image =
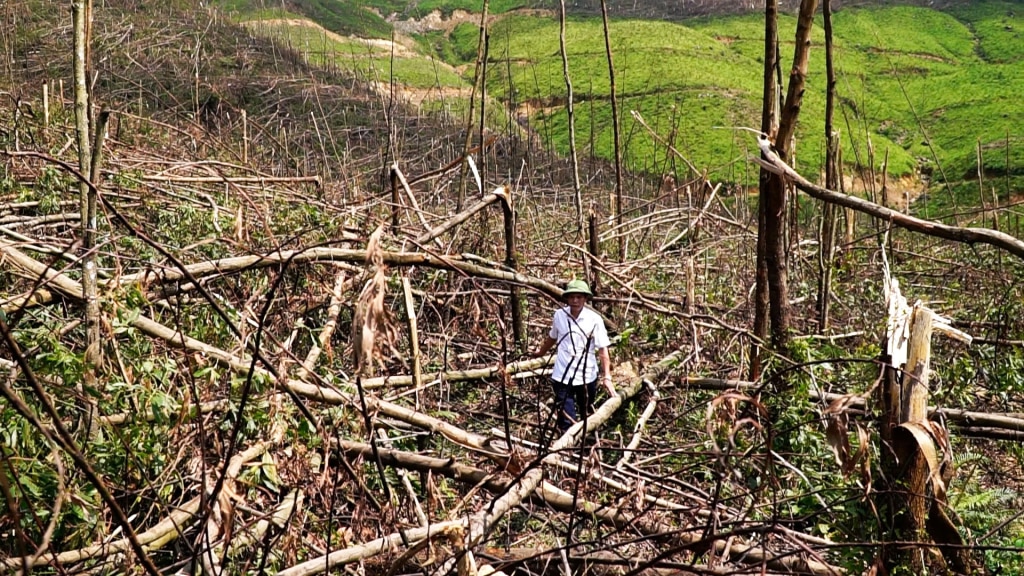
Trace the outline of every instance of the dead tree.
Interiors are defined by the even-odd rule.
[[[888,484],[880,509],[889,511],[882,516],[891,520],[882,541],[921,542],[917,547],[882,545],[880,560],[890,572],[897,566],[908,568],[913,573],[945,573],[950,569],[961,574],[976,574],[976,562],[948,512],[946,491],[953,478],[952,458],[949,434],[942,422],[928,419],[929,376],[932,332],[937,331],[969,343],[971,337],[951,328],[948,321],[917,302],[911,306],[900,292],[899,283],[885,270],[886,295],[889,317],[885,351],[886,369],[879,396],[881,411],[880,424],[883,482]],[[926,554],[931,543],[937,544],[942,556]]]
[[[773,134],[777,132],[778,122],[778,84],[776,77],[778,65],[777,12],[778,6],[776,1],[770,0],[766,2],[765,21],[765,45],[763,97],[762,104],[761,132],[765,134]],[[768,173],[763,169],[759,176],[758,231],[756,267],[754,335],[761,341],[767,340],[768,330],[769,298],[765,235],[768,186]],[[756,341],[752,346],[749,380],[756,380],[760,378],[761,370],[761,360],[760,343]]]
[[[825,117],[826,159],[825,168],[825,179],[826,187],[839,190],[841,183],[840,137],[833,124],[836,80],[833,59],[832,23],[831,16],[831,0],[824,0],[823,8],[824,18],[827,82]],[[827,203],[822,203],[821,225],[819,232],[819,273],[817,297],[818,331],[825,333],[829,324],[833,259],[835,251],[835,229],[837,214],[837,206]]]

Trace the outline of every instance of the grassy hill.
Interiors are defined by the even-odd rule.
[[[839,107],[837,118],[849,173],[870,165],[877,174],[884,166],[890,178],[922,178],[936,187],[956,186],[969,203],[977,185],[959,183],[977,178],[979,151],[988,181],[1005,192],[1024,174],[1024,104],[1017,95],[1024,89],[1024,13],[1019,2],[944,3],[942,11],[918,5],[883,5],[842,8],[834,16]],[[671,12],[667,6],[646,8],[677,17],[673,22],[615,18],[631,11],[612,2],[611,32],[627,162],[631,169],[655,173],[683,171],[658,140],[669,140],[690,162],[713,177],[742,186],[755,182],[755,172],[746,160],[753,142],[749,134],[735,128],[759,126],[763,17],[757,13],[677,19],[704,10],[697,4]],[[551,16],[511,14],[491,26],[487,91],[537,133],[546,144],[565,154],[569,148],[557,23]],[[331,62],[368,77],[392,79],[416,89],[467,90],[478,34],[473,22],[465,22],[447,33],[425,31],[415,36],[421,55],[402,55],[392,61],[390,53],[326,39],[322,33],[288,27],[289,43],[308,47],[314,63]],[[568,22],[567,46],[577,105],[577,143],[585,154],[611,159],[611,115],[608,75],[600,20],[590,15],[594,7],[584,3],[570,8],[579,14]],[[332,31],[379,38],[391,29],[377,14],[412,18],[434,11],[477,10],[479,3],[450,1],[408,3],[383,1],[365,4],[374,11],[339,2],[332,17],[322,17],[323,6],[304,0],[289,15],[250,12],[247,20],[309,16]],[[823,161],[824,41],[820,16],[814,34],[809,82],[797,135],[795,163],[801,172],[815,179]],[[779,19],[784,68],[792,54],[793,17],[785,14]],[[551,7],[550,2],[491,2],[491,13],[500,14],[526,7]],[[462,77],[426,58],[430,53],[463,70]],[[657,139],[631,115],[635,110],[657,134]],[[344,16],[351,10],[362,10],[363,16],[353,19]],[[242,10],[247,3],[235,0],[233,7]],[[283,27],[269,33],[281,37]],[[871,186],[854,180],[857,188]],[[503,125],[495,113],[494,125]]]
[[[986,172],[1005,175],[1007,159],[1013,172],[1024,175],[1024,150],[1018,128],[1024,123],[1024,105],[1016,95],[1024,86],[1024,69],[1016,29],[1024,26],[1010,3],[986,3],[977,13],[966,7],[952,14],[911,6],[847,9],[834,16],[839,99],[843,104],[837,115],[848,166],[867,165],[870,139],[876,171],[888,156],[888,172],[895,176],[913,175],[919,168],[937,181],[970,178],[976,173],[977,144],[983,148]],[[625,155],[632,168],[648,171],[664,165],[664,150],[628,114],[637,110],[663,138],[675,133],[677,146],[699,167],[709,167],[715,177],[735,181],[750,143],[749,135],[731,128],[759,126],[763,18],[755,14],[674,23],[633,20],[614,20],[610,29],[624,133],[629,135]],[[556,22],[548,18],[516,17],[503,20],[492,30],[490,91],[508,102],[534,104],[539,110],[533,117],[557,149],[568,149],[565,111],[551,106],[564,92]],[[566,40],[575,92],[579,95],[578,142],[609,158],[610,126],[609,84],[600,20],[575,18],[568,23]],[[823,33],[819,23],[813,37],[814,47],[796,148],[798,169],[812,177],[821,170],[823,150],[824,68]],[[783,57],[791,59],[794,20],[786,15],[780,19]],[[456,42],[471,39],[473,34],[454,35]]]

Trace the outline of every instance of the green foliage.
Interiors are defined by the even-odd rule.
[[[128,494],[142,495],[135,491],[163,474],[173,457],[166,423],[178,404],[173,399],[179,386],[175,360],[164,357],[151,357],[132,366],[130,382],[117,378],[105,378],[101,388],[84,390],[102,415],[128,414],[136,418],[154,417],[149,424],[132,428],[129,434],[100,424],[95,436],[80,446],[102,478],[106,478],[111,488],[123,495],[123,503],[131,514],[142,501]],[[101,506],[94,487],[78,475],[70,461],[46,442],[37,430],[5,404],[0,414],[0,442],[3,446],[3,462],[0,466],[0,473],[5,474],[20,507],[21,527],[32,541],[39,541],[53,511],[52,504],[62,499],[61,514],[55,525],[52,544],[60,548],[75,548],[92,542],[103,525],[96,517]],[[68,347],[52,326],[42,324],[37,327],[19,330],[15,336],[26,350],[39,349],[29,360],[33,371],[45,384],[49,400],[70,423],[80,417],[80,396],[75,389],[82,381],[83,362],[80,354]],[[146,357],[149,339],[141,339],[116,318],[114,331],[122,341],[122,351],[131,358]],[[38,413],[37,399],[22,383],[15,387]],[[17,552],[4,544],[0,549],[9,554]],[[56,458],[63,458],[58,472]]]
[[[958,453],[953,459],[958,472],[949,492],[949,504],[966,531],[975,538],[995,531],[985,543],[997,547],[1019,548],[1015,551],[991,549],[985,551],[985,566],[994,573],[1017,574],[1024,568],[1024,556],[1019,549],[1024,549],[1024,524],[1019,517],[1015,518],[1007,512],[1019,509],[1023,499],[1021,494],[1003,486],[986,484],[979,473],[987,457],[982,454],[969,451]]]
[[[390,36],[392,29],[391,25],[378,15],[366,9],[358,3],[353,1],[335,0],[293,0],[297,10],[319,23],[327,29],[340,34],[353,34],[370,37],[386,38]]]
[[[737,143],[739,132],[712,128],[754,125],[757,109],[753,104],[757,85],[744,74],[741,60],[710,36],[676,24],[660,22],[627,21],[614,23],[612,34],[617,73],[616,82],[620,103],[622,130],[628,137],[625,158],[630,167],[643,169],[646,162],[664,162],[664,149],[628,112],[635,109],[660,136],[673,131],[680,136],[674,143],[697,166],[713,166],[715,170],[743,154]],[[498,24],[492,33],[491,54],[510,61],[509,67],[502,62],[491,65],[490,89],[501,98],[546,103],[535,118],[543,135],[551,137],[548,143],[563,152],[569,150],[567,117],[559,99],[565,91],[558,41],[558,25],[553,19],[510,17]],[[601,156],[608,156],[613,142],[609,81],[600,21],[571,19],[568,24],[566,41],[575,93],[578,97],[576,126],[578,145]]]
[[[910,6],[893,6],[858,10],[845,10],[837,12],[834,16],[833,24],[837,37],[843,41],[843,56],[852,51],[869,51],[889,53],[905,58],[914,58],[919,55],[927,55],[931,60],[956,61],[971,57],[973,53],[973,40],[970,31],[952,16],[941,12]]]
[[[988,344],[977,344],[958,353],[953,361],[938,367],[942,384],[935,392],[935,401],[940,405],[948,403],[960,405],[970,405],[977,396],[979,386],[987,391],[987,398],[1001,406],[1010,406],[1024,388],[1024,351],[1017,347],[995,346]],[[1024,313],[1024,304],[1019,296],[1008,297],[985,311],[984,322],[994,326],[1005,325],[1010,318],[1017,318]],[[1015,339],[1021,335],[1008,334],[1003,336]]]
[[[453,42],[449,42],[443,31],[429,31],[421,34],[414,34],[413,37],[416,41],[418,46],[423,53],[434,55],[444,62],[453,62],[459,60],[459,56],[455,51]]]
[[[77,187],[73,187],[73,183],[70,177],[64,172],[51,165],[47,165],[42,168],[36,181],[34,187],[21,187],[17,198],[17,202],[39,201],[38,210],[41,214],[54,214],[61,211],[61,201],[73,198],[77,199]]]
[[[264,453],[259,464],[255,466],[250,467],[240,475],[240,480],[251,485],[259,486],[273,492],[279,492],[281,485],[281,480],[278,474],[278,469],[273,457],[268,453]]]
[[[448,61],[458,64],[474,62],[478,51],[479,35],[479,26],[469,23],[460,23],[453,30],[448,38],[449,43],[454,59]],[[495,31],[491,31],[492,36],[496,38]]]

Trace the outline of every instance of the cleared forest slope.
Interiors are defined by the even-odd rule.
[[[978,204],[979,160],[984,178],[1005,198],[1024,175],[1024,104],[1017,96],[1024,88],[1024,11],[1017,2],[986,1],[969,3],[877,2],[836,3],[834,16],[839,130],[842,135],[849,190],[880,189],[885,171],[894,197],[912,197],[929,188],[947,191],[927,211],[932,214],[951,209],[948,190],[955,190],[956,204]],[[610,33],[618,83],[625,158],[633,170],[683,179],[689,170],[657,143],[668,139],[697,169],[738,187],[750,187],[757,177],[747,160],[751,137],[738,129],[759,126],[763,17],[744,2],[609,3]],[[557,21],[549,3],[492,3],[487,77],[488,95],[500,101],[505,113],[489,108],[490,125],[499,130],[508,128],[507,115],[538,136],[544,144],[566,155],[569,145]],[[429,88],[458,95],[470,84],[477,44],[479,15],[461,11],[472,3],[421,2],[413,4],[380,2],[372,7],[425,55],[420,61],[378,54],[373,65],[378,78],[409,88],[418,101]],[[577,112],[577,144],[586,156],[613,158],[609,85],[600,18],[594,15],[595,2],[570,3],[567,44]],[[808,88],[796,143],[796,168],[816,180],[823,164],[824,44],[820,15],[814,32]],[[340,48],[332,56],[367,74],[366,53]],[[789,58],[795,21],[785,14],[780,21],[783,58]],[[463,78],[453,77],[426,58],[430,54],[463,71]],[[443,108],[458,113],[457,99],[449,99]]]
[[[0,18],[0,156],[0,572],[167,574],[468,574],[494,567],[515,576],[554,570],[567,573],[864,573],[903,549],[932,550],[918,533],[894,536],[904,486],[890,487],[876,408],[880,376],[894,375],[883,343],[889,316],[881,268],[891,270],[907,297],[949,318],[972,342],[934,337],[929,364],[931,420],[902,430],[937,441],[932,481],[949,495],[941,519],[959,533],[976,572],[1023,574],[1024,262],[971,236],[915,234],[862,212],[842,212],[837,254],[821,256],[821,203],[800,194],[786,220],[792,345],[765,355],[767,378],[746,382],[752,353],[766,344],[753,335],[759,211],[718,179],[693,176],[665,146],[651,148],[648,164],[635,152],[650,136],[633,123],[625,137],[637,170],[624,169],[620,199],[614,169],[600,154],[608,131],[597,127],[607,95],[594,18],[571,19],[573,69],[592,73],[576,80],[587,148],[576,167],[563,154],[552,20],[518,12],[494,24],[486,93],[502,97],[467,113],[465,56],[475,48],[472,23],[394,50],[302,22],[290,36],[276,26],[293,15],[276,7],[255,21],[185,0],[95,2],[89,73],[94,117],[109,117],[91,188],[99,196],[94,235],[84,224],[72,79],[71,15],[45,0],[8,0]],[[750,134],[735,130],[754,97],[746,66],[756,66],[757,17],[676,23],[616,19],[613,40],[629,102],[667,140],[709,169],[729,168],[745,177]],[[1008,79],[1020,48],[1009,44],[998,13],[966,30],[960,18],[906,6],[846,13],[844,58],[880,77],[847,75],[849,131],[875,134],[873,93],[911,79],[933,89],[963,61],[1004,62]],[[615,396],[599,392],[595,416],[566,436],[556,431],[549,359],[530,355],[547,333],[566,281],[587,278],[612,335]],[[990,227],[1023,238],[1017,206],[1001,203],[950,215],[949,224]],[[400,76],[409,73],[437,89],[437,104],[404,102]],[[823,265],[833,269],[830,321],[821,327],[816,300]],[[703,159],[701,145],[725,137],[727,160]],[[956,119],[964,93],[931,95]],[[914,555],[945,574],[942,554]],[[813,154],[811,131],[801,137],[799,159]],[[889,43],[856,43],[884,31]],[[95,300],[82,285],[94,272]],[[504,112],[523,110],[522,126]]]

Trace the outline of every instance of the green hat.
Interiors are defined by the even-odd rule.
[[[590,298],[594,296],[585,280],[572,280],[567,283],[565,288],[562,293],[562,298],[564,299],[572,294],[582,294]]]

